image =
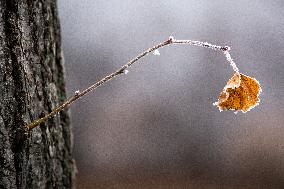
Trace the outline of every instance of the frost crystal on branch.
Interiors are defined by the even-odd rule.
[[[123,72],[125,75],[129,73],[129,70],[125,69]]]
[[[161,55],[160,54],[159,50],[155,49],[157,50],[154,50],[153,54],[157,56]]]
[[[226,55],[227,60],[233,68],[233,70],[237,73],[239,73],[239,71],[235,63],[231,57],[231,56],[228,50],[226,50],[225,52],[224,50],[225,57]]]

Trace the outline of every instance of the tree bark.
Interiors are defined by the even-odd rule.
[[[23,129],[25,125],[49,112],[54,108],[65,100],[66,96],[64,80],[64,73],[63,60],[61,47],[60,30],[56,2],[57,1],[49,0],[42,1],[38,0],[0,0],[0,188],[71,188],[73,185],[73,169],[74,165],[72,157],[71,130],[68,112],[64,111],[55,117],[50,119],[45,123],[34,129],[27,135]]]

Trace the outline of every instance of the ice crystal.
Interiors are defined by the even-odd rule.
[[[125,69],[123,72],[125,75],[129,73],[129,70]]]
[[[160,54],[159,50],[157,49],[155,50],[154,50],[153,54],[159,56]]]

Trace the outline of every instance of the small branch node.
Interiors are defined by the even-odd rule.
[[[173,36],[169,36],[169,39],[167,39],[171,42],[174,41],[174,37]]]
[[[223,46],[225,47],[221,47],[221,50],[225,52],[226,51],[230,51],[231,48],[228,46]]]

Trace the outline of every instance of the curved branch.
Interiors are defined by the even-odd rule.
[[[207,48],[224,52],[225,55],[228,61],[229,61],[235,72],[239,73],[238,69],[236,65],[231,57],[229,53],[230,48],[227,46],[223,46],[213,45],[209,43],[205,42],[196,41],[188,40],[176,40],[172,37],[168,37],[170,38],[146,50],[128,62],[120,68],[114,72],[95,83],[84,90],[80,92],[81,91],[76,91],[74,96],[71,97],[61,105],[54,109],[53,111],[41,118],[36,120],[25,126],[27,131],[31,131],[33,129],[46,121],[50,118],[54,116],[61,111],[69,106],[80,98],[84,96],[88,93],[94,90],[105,83],[111,80],[117,76],[128,72],[127,68],[128,68],[133,64],[150,53],[162,47],[172,44],[185,44]]]

